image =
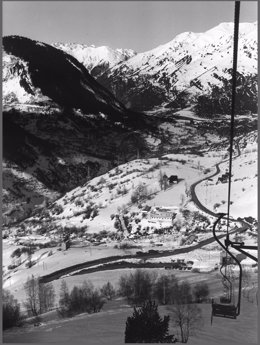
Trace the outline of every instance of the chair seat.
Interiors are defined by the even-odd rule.
[[[212,312],[213,316],[220,316],[225,317],[236,318],[237,314],[237,308],[235,305],[229,304],[223,304],[213,303],[212,306]]]

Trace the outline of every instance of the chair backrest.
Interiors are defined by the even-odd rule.
[[[213,316],[217,316],[228,317],[236,318],[237,314],[237,308],[235,305],[231,304],[223,304],[213,303],[212,306],[212,312]]]

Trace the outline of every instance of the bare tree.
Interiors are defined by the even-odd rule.
[[[158,179],[161,190],[163,190],[163,174],[161,170],[160,169]]]
[[[101,292],[108,300],[112,300],[116,293],[115,294],[115,290],[113,286],[110,282],[108,282],[101,288]]]
[[[154,295],[160,304],[165,304],[163,305],[169,304],[173,304],[175,300],[179,288],[178,286],[178,282],[175,276],[176,275],[167,276],[169,275],[161,275],[156,282],[154,289]]]
[[[100,311],[104,304],[105,300],[101,294],[100,290],[94,288],[93,284],[87,280],[83,282],[82,286],[74,286],[71,292],[69,293],[66,282],[62,281],[60,293],[59,308],[58,312],[60,316],[64,317],[68,316],[72,316],[84,312],[91,313],[95,313]]]
[[[39,291],[39,285],[38,278],[37,278],[32,275],[32,277],[27,279],[26,284],[25,282],[24,287],[26,294],[27,298],[25,303],[24,304],[27,310],[29,316],[30,315],[35,316],[39,315],[40,311]]]
[[[191,287],[190,283],[188,281],[184,281],[178,285],[178,288],[176,292],[175,303],[178,304],[187,304],[192,302],[192,298]]]
[[[127,297],[129,303],[133,304],[140,305],[145,301],[150,299],[152,295],[152,290],[153,286],[156,276],[147,271],[138,269],[134,273],[130,273],[130,275],[125,275],[120,277],[119,284],[120,290],[119,288],[119,293],[123,296]]]
[[[137,203],[141,201],[146,199],[148,195],[148,191],[147,186],[140,183],[133,192],[131,196],[131,202],[133,203]]]
[[[187,198],[189,198],[191,196],[191,192],[190,187],[186,181],[185,186],[185,193]]]
[[[47,283],[45,284],[39,284],[39,299],[40,309],[40,313],[43,313],[48,311],[52,309],[54,305],[55,295],[55,293],[53,285],[51,283]]]
[[[61,314],[66,311],[69,307],[70,295],[69,290],[67,284],[65,280],[62,280],[61,284],[60,293],[59,306],[59,310]]]
[[[197,330],[201,328],[203,321],[201,310],[196,304],[178,304],[167,308],[170,312],[171,310],[171,317],[172,315],[174,325],[178,327],[180,331],[181,339],[180,339],[182,343],[187,343],[190,336],[195,334]]]
[[[27,279],[26,284],[25,282],[24,287],[26,294],[27,298],[24,304],[26,308],[29,315],[36,316],[47,311],[51,309],[54,305],[55,294],[53,286],[51,283],[44,284],[40,284],[39,278],[37,278],[32,275],[32,277]]]

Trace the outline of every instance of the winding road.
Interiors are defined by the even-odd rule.
[[[112,256],[100,259],[85,262],[64,268],[40,277],[40,283],[46,283],[58,279],[67,275],[77,275],[101,271],[107,270],[138,267],[140,268],[151,267],[163,267],[168,265],[165,263],[145,263],[145,260],[154,258],[165,257],[189,252],[198,249],[215,241],[213,236],[205,240],[201,241],[197,244],[172,250],[159,251],[151,253],[144,253],[124,255]],[[195,189],[198,184],[215,176],[220,173],[220,169],[219,165],[225,163],[228,159],[214,165],[217,168],[215,173],[200,180],[191,185],[190,188],[192,200],[201,210],[210,215],[216,217],[219,215],[206,208],[199,200],[196,194]],[[250,226],[241,220],[241,227],[233,229],[230,234],[244,231]],[[141,263],[136,263],[125,261],[131,259],[140,259]],[[236,143],[238,153],[236,158],[241,155],[238,143]],[[225,233],[218,236],[219,239],[224,238],[227,234]]]
[[[190,252],[194,250],[202,248],[204,246],[214,242],[215,240],[213,236],[211,237],[191,246],[179,248],[172,250],[159,251],[156,253],[148,253],[123,255],[113,256],[95,260],[85,262],[61,269],[39,278],[41,283],[46,283],[63,277],[66,275],[77,275],[101,271],[115,269],[130,268],[159,267],[163,267],[167,266],[167,263],[141,263],[134,263],[125,261],[123,260],[135,259],[139,259],[143,261],[154,258],[164,257],[186,253]],[[238,228],[234,229],[229,233],[232,234],[238,232],[244,232],[248,227],[248,225]],[[223,238],[227,235],[224,233],[218,236],[219,239]]]
[[[190,186],[191,198],[191,199],[197,206],[199,208],[206,213],[212,216],[217,217],[218,217],[218,214],[206,208],[199,200],[196,194],[195,189],[197,185],[204,181],[208,180],[213,177],[214,177],[220,173],[220,171],[221,171],[219,166],[224,163],[230,160],[228,159],[230,158],[227,159],[220,162],[215,165],[216,169],[216,171],[215,173],[200,180],[194,183]],[[233,158],[238,158],[241,154],[241,152],[239,146],[239,142],[234,143],[237,147],[237,155]],[[246,225],[246,223],[242,224],[245,225]]]

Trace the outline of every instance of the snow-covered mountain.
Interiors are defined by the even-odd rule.
[[[144,115],[129,111],[108,91],[103,87],[91,76],[83,65],[70,55],[47,44],[17,36],[3,37],[3,146],[4,172],[3,186],[4,216],[14,221],[20,219],[34,208],[36,204],[40,205],[45,199],[52,200],[59,194],[74,188],[88,179],[108,170],[118,157],[118,149],[121,144],[121,136],[131,131],[149,127]]]
[[[55,47],[62,50],[76,58],[80,62],[83,64],[92,76],[97,77],[103,73],[107,70],[113,67],[117,64],[125,61],[137,54],[134,50],[130,49],[113,49],[107,46],[94,47],[94,45],[88,46],[83,44],[73,43],[61,43],[60,42],[51,44]]]
[[[203,33],[184,32],[178,35],[171,41],[147,52],[137,54],[126,61],[116,65],[99,77],[98,81],[110,90],[120,100],[128,107],[139,109],[148,109],[160,104],[172,102],[180,93],[193,100],[196,96],[210,93],[214,85],[221,87],[223,82],[231,79],[233,55],[233,39],[234,23],[223,23]],[[257,22],[253,23],[240,23],[239,31],[238,72],[245,77],[257,75]]]
[[[117,101],[114,97],[91,76],[83,65],[70,55],[49,45],[22,37],[16,36],[3,37],[3,92],[4,104],[12,102],[17,103],[36,104],[40,102],[52,101],[62,107],[68,107],[78,109],[86,113],[91,112],[97,114],[102,111],[106,113],[110,110],[111,116],[121,118],[125,110],[124,106]],[[17,97],[13,101],[12,97]]]
[[[28,208],[28,200],[30,205],[40,204],[44,198],[52,200],[50,196],[65,192],[83,183],[87,178],[99,175],[110,169],[122,152],[122,137],[134,131],[146,131],[150,124],[146,117],[127,108],[149,109],[156,105],[168,104],[181,95],[191,103],[198,95],[210,93],[214,86],[227,86],[231,76],[232,65],[233,23],[224,23],[204,33],[197,34],[189,32],[178,35],[170,42],[145,53],[136,54],[131,51],[117,50],[113,51],[106,47],[92,48],[92,53],[83,60],[88,61],[87,69],[73,56],[50,45],[17,36],[3,37],[3,124],[4,158],[6,165],[4,180],[4,201],[6,214],[11,214],[14,201],[19,197],[19,204],[24,205],[23,209]],[[256,96],[257,90],[257,46],[256,23],[245,23],[240,25],[238,71],[240,75],[239,88]],[[181,148],[185,139],[180,137],[180,130],[169,112],[170,125],[174,127],[174,140],[164,145],[167,150],[172,147],[173,142]],[[136,132],[127,144],[123,153],[125,161],[136,156]],[[102,65],[104,60],[111,67],[95,80],[88,71],[92,72]],[[74,48],[83,59],[87,48],[69,44],[63,46],[70,49]],[[33,197],[28,198],[28,191],[36,193]],[[161,114],[155,113],[152,119],[158,119]],[[169,124],[164,126],[168,130]],[[108,91],[105,86],[113,92]]]

